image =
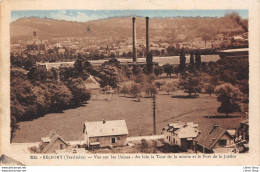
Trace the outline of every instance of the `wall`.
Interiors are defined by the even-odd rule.
[[[219,148],[229,147],[229,146],[234,144],[232,142],[231,144],[232,138],[231,137],[226,134],[225,134],[218,140],[226,139],[227,141],[227,145],[225,146],[219,146],[219,143],[218,142],[214,145],[212,149]]]
[[[60,150],[60,144],[64,145],[63,146],[63,149],[66,149],[67,147],[67,146],[64,142],[59,139],[56,139],[56,140],[53,144],[45,153],[55,153],[55,150]]]
[[[106,147],[110,145],[117,146],[123,146],[127,144],[126,139],[127,139],[127,135],[121,135],[119,136],[112,136],[98,137],[93,137],[89,138],[89,143],[94,142],[98,142],[96,141],[100,142],[100,147]],[[116,138],[116,143],[112,143],[111,140],[112,138]],[[118,137],[121,139],[119,140],[118,141]]]

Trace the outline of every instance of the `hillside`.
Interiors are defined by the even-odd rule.
[[[81,37],[102,39],[107,38],[116,40],[131,37],[132,29],[132,21],[131,17],[119,18],[113,18],[103,19],[86,22],[78,22],[58,20],[38,18],[31,17],[29,18],[22,18],[12,22],[10,26],[11,38],[12,44],[18,40],[26,40],[31,39],[32,32],[36,30],[39,39],[63,38],[70,37]],[[188,38],[201,37],[205,34],[212,36],[218,33],[243,32],[243,28],[234,20],[227,17],[217,18],[202,18],[199,17],[195,18],[154,18],[150,20],[150,37],[160,36],[172,39],[176,39],[178,35],[183,34]],[[145,37],[145,18],[137,18],[136,21],[137,38]]]

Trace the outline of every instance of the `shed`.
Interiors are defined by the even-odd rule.
[[[55,153],[56,150],[63,150],[67,148],[68,147],[68,143],[61,138],[58,134],[53,131],[51,131],[46,137],[42,137],[41,140],[41,142],[39,146],[42,153]]]

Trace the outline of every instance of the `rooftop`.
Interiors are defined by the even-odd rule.
[[[103,121],[89,122],[85,122],[84,127],[84,131],[85,133],[85,130],[88,135],[88,137],[99,137],[104,136],[121,135],[127,135],[128,133],[127,125],[126,124],[125,120],[115,120],[111,121]]]
[[[195,140],[196,140],[198,144],[202,145],[207,148],[209,149],[213,149],[212,148],[225,133],[226,133],[231,137],[229,133],[224,129],[218,126],[212,125],[207,125],[209,126],[204,126],[201,130],[201,132]]]

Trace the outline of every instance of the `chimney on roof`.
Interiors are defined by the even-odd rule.
[[[146,56],[149,52],[149,17],[146,17]]]
[[[107,121],[103,120],[103,124],[107,123],[105,122]]]
[[[214,124],[213,127],[215,129],[221,126],[218,124]]]
[[[135,21],[135,17],[132,17],[133,31],[133,62],[136,62],[137,57],[136,44],[136,34]]]

